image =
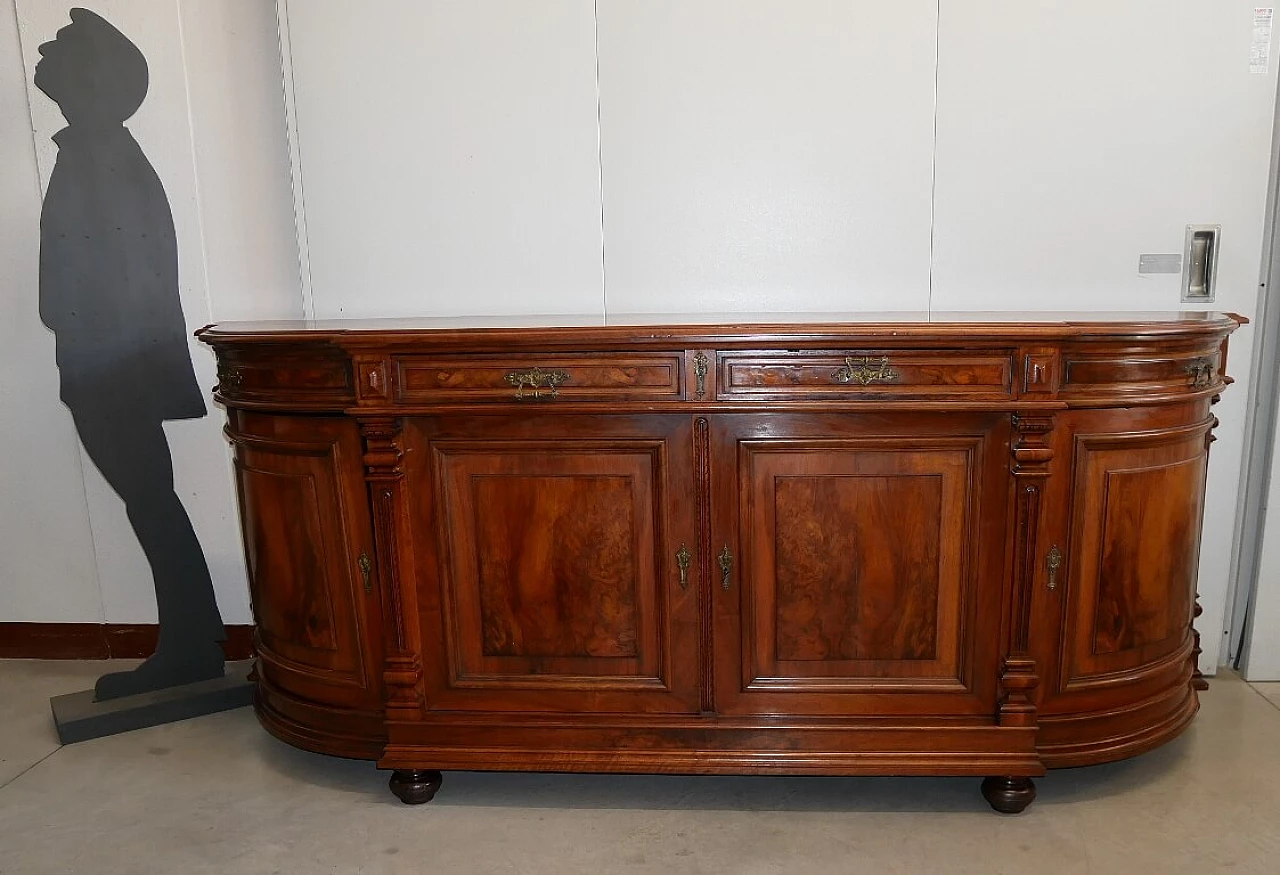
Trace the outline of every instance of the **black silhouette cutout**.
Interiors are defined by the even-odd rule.
[[[138,108],[148,92],[148,64],[139,49],[111,24],[89,10],[75,8],[54,41],[42,45],[34,79],[36,86],[58,104],[69,125],[53,137],[60,149],[44,201],[41,218],[40,313],[43,323],[55,332],[62,401],[69,407],[87,453],[122,500],[152,571],[159,615],[159,643],[155,654],[135,670],[104,675],[95,686],[97,701],[224,676],[224,657],[218,642],[226,639],[204,553],[174,486],[171,455],[162,424],[164,420],[201,418],[207,413],[190,357],[179,293],[176,239],[170,207],[159,178],[124,123]]]

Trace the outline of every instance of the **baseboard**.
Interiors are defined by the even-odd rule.
[[[33,623],[11,623],[0,623],[0,658],[15,659],[82,659],[145,658],[154,652],[158,637],[158,626],[153,624]],[[253,625],[248,625],[225,626],[227,635],[223,648],[229,660],[243,660],[253,656]]]

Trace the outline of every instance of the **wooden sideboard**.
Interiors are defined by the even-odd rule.
[[[1197,710],[1195,587],[1212,404],[1223,387],[1227,337],[1242,319],[1217,313],[1145,314],[977,314],[921,320],[886,317],[707,317],[583,319],[256,323],[209,326],[198,333],[218,354],[218,399],[228,411],[257,632],[257,712],[268,731],[305,750],[378,760],[404,802],[430,800],[445,769],[836,775],[976,775],[997,811],[1025,809],[1045,768],[1087,765],[1135,755],[1177,736]]]

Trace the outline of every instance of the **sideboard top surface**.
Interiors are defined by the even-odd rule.
[[[772,338],[815,341],[825,338],[913,336],[997,340],[1214,334],[1228,332],[1246,321],[1243,317],[1215,312],[1058,312],[1002,311],[998,312],[899,313],[739,313],[474,316],[319,320],[291,320],[219,323],[200,329],[196,335],[207,342],[260,341],[305,337],[316,341],[383,342],[419,337],[423,341],[451,338],[460,334],[495,339],[511,331],[527,334],[589,336],[618,341],[696,340],[710,336],[767,342]]]

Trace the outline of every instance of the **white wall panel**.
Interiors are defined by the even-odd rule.
[[[215,321],[300,318],[303,314],[293,211],[294,207],[282,95],[282,66],[274,4],[260,0],[180,0],[182,34],[211,314]]]
[[[230,320],[299,318],[304,316],[293,214],[294,208],[282,88],[282,64],[274,5],[256,0],[179,0],[181,37],[190,122],[207,306],[199,323]],[[225,413],[212,405],[205,420],[167,422],[180,495],[186,496],[218,591],[224,623],[252,623],[240,536],[230,449],[220,435]],[[196,361],[205,386],[216,383],[212,351],[196,343]],[[212,444],[216,430],[220,454]]]
[[[85,504],[78,439],[68,412],[60,401],[53,335],[41,324],[38,311],[38,271],[40,187],[28,118],[27,93],[13,4],[0,5],[0,160],[0,304],[0,622],[102,622],[102,608],[94,559],[92,532]]]
[[[933,307],[937,309],[1178,309],[1180,286],[1177,275],[1138,275],[1140,253],[1181,253],[1187,223],[1222,223],[1223,241],[1217,308],[1253,308],[1257,285],[1277,61],[1268,75],[1249,73],[1253,4],[1239,0],[1205,3],[1194,0],[1052,0],[1031,4],[1005,0],[941,0]]]
[[[1266,75],[1249,73],[1253,4],[1237,1],[1155,0],[1018,3],[1011,0],[941,0],[933,298],[934,310],[1179,310],[1179,276],[1137,274],[1140,253],[1181,253],[1187,223],[1221,223],[1223,231],[1216,308],[1251,315],[1256,304],[1277,64]],[[1233,337],[1229,371],[1239,380],[1215,411],[1222,421],[1211,459],[1200,576],[1204,670],[1217,667],[1227,596],[1246,411],[1252,332],[1246,328]]]
[[[287,4],[299,155],[305,203],[312,298],[316,317],[410,315],[598,312],[603,307],[593,2],[588,0],[386,0],[357,4],[336,0],[308,0]]]
[[[601,143],[608,308],[611,312],[909,310],[927,308],[936,36],[936,0],[860,3],[837,0],[602,0],[599,4]]]
[[[1267,510],[1258,568],[1258,587],[1251,617],[1245,676],[1252,681],[1280,681],[1280,520],[1280,470],[1274,464],[1266,498]]]

